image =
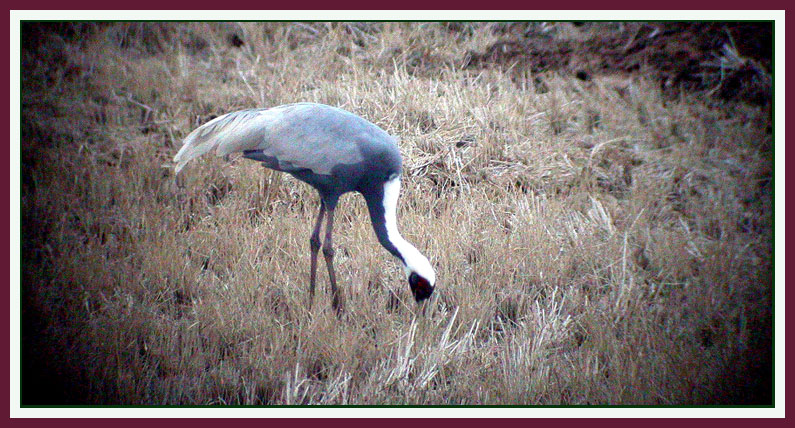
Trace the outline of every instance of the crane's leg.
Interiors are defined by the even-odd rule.
[[[309,301],[309,308],[311,311],[314,296],[316,280],[317,260],[320,247],[321,246],[320,235],[321,224],[326,210],[325,202],[321,199],[321,204],[320,211],[310,238],[310,249],[311,253],[310,268],[310,278]]]
[[[333,223],[334,213],[334,208],[329,208],[327,218],[325,239],[323,245],[323,252],[327,267],[332,294],[332,305],[337,313],[341,313],[341,304],[339,291],[336,284],[336,279],[333,264],[334,250],[332,244]]]

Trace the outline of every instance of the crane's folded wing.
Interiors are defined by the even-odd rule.
[[[309,169],[318,174],[330,174],[333,167],[342,164],[356,164],[363,160],[359,143],[386,134],[383,130],[361,118],[333,107],[318,108],[318,104],[298,103],[267,109],[252,109],[233,112],[216,118],[196,129],[185,138],[183,146],[174,159],[177,164],[177,173],[189,161],[214,149],[218,157],[237,152],[248,152],[269,160],[266,165],[274,169],[286,171],[297,169]]]

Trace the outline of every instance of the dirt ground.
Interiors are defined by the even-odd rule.
[[[550,71],[570,72],[583,80],[589,80],[592,75],[603,75],[642,72],[657,79],[664,89],[711,90],[722,99],[743,101],[757,105],[767,105],[771,101],[772,40],[774,26],[770,23],[736,23],[727,22],[699,23],[677,22],[653,23],[575,23],[540,25],[535,23],[507,24],[503,27],[504,39],[491,45],[483,52],[471,52],[464,61],[467,67],[481,67],[495,65],[514,67],[515,70],[529,70],[535,73]]]

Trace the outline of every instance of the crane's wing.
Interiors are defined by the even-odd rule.
[[[365,142],[376,141],[382,143],[395,141],[388,134],[374,124],[343,110],[319,104],[300,103],[265,109],[242,110],[218,117],[196,129],[185,138],[183,146],[174,158],[177,173],[187,162],[214,149],[219,157],[236,152],[244,152],[249,157],[265,162],[268,167],[282,171],[291,172],[308,169],[317,174],[330,174],[335,165],[356,164],[363,160],[361,145]]]

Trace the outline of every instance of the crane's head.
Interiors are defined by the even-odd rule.
[[[418,303],[430,297],[434,290],[434,287],[431,282],[427,279],[421,276],[415,272],[410,272],[408,279],[410,288],[413,295],[415,299]]]
[[[416,256],[406,260],[405,270],[408,277],[409,286],[413,296],[418,303],[430,297],[434,291],[435,279],[435,273],[428,260],[417,251]]]

